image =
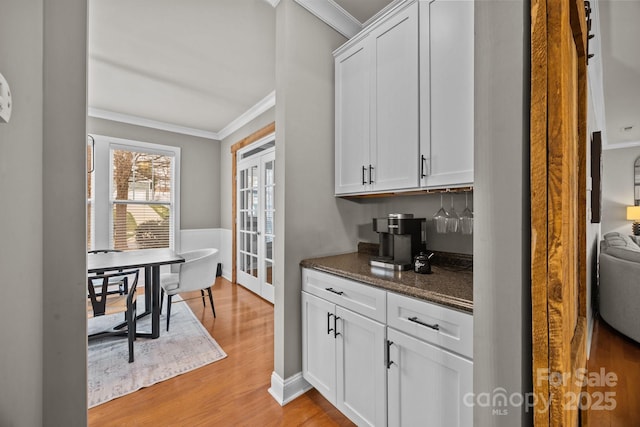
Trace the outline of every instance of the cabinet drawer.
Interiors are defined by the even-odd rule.
[[[437,345],[469,358],[473,357],[473,319],[472,315],[461,312],[421,300],[392,293],[388,293],[387,299],[388,325],[398,330],[420,339]]]
[[[302,289],[307,292],[360,314],[383,323],[386,321],[386,291],[360,283],[329,274],[310,269],[303,269],[302,274]]]

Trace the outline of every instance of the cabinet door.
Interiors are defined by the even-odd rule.
[[[371,159],[370,181],[372,181],[372,188],[375,192],[395,189],[414,188],[419,185],[418,167],[419,163],[419,91],[418,58],[419,53],[418,38],[418,3],[416,2],[371,31],[369,38],[371,54],[371,91],[372,95],[371,110],[372,124],[370,153]]]
[[[302,335],[303,377],[321,393],[331,404],[336,405],[336,375],[335,358],[336,340],[332,329],[335,325],[334,315],[335,305],[302,291],[302,322],[303,328]]]
[[[388,370],[388,396],[389,426],[464,427],[473,425],[473,407],[465,403],[466,400],[474,401],[465,395],[472,392],[472,375],[473,365],[471,361],[392,329],[388,328],[387,339],[392,342],[389,349],[389,359],[393,362]]]
[[[474,1],[462,1],[436,0],[420,2],[420,83],[421,89],[420,108],[421,185],[425,187],[441,187],[473,184],[474,116]]]
[[[368,53],[366,49],[366,39],[350,48],[335,58],[335,106],[336,110],[335,159],[335,194],[362,192],[368,184],[368,169],[369,161],[368,156],[370,123],[369,108],[369,64]]]
[[[339,334],[336,341],[337,377],[337,408],[358,425],[382,426],[386,424],[386,369],[384,363],[385,343],[385,326],[379,323],[336,305],[336,312],[337,326]]]

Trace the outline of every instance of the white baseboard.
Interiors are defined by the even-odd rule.
[[[271,386],[268,391],[281,406],[283,406],[295,399],[307,391],[313,387],[303,378],[303,377],[301,372],[294,375],[284,380],[274,371],[271,377]]]

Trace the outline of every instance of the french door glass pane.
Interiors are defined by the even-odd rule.
[[[258,261],[257,257],[251,257],[252,269],[251,272],[252,276],[256,277],[257,279],[258,275]]]
[[[242,243],[238,243],[238,263],[240,275],[239,282],[255,292],[266,295],[271,291],[271,299],[273,291],[265,290],[263,284],[272,284],[274,249],[275,191],[275,171],[274,152],[261,155],[243,156],[238,168],[238,214],[237,218],[238,230],[237,239]]]
[[[239,171],[239,249],[241,253],[239,266],[240,270],[257,277],[257,262],[258,246],[257,242],[258,238],[257,233],[258,226],[257,222],[258,206],[258,166],[254,165]]]
[[[273,260],[273,251],[274,237],[272,236],[266,236],[265,239],[265,258],[271,260]]]
[[[272,278],[273,274],[273,264],[270,260],[265,260],[265,282],[268,284],[273,284]]]
[[[265,233],[268,235],[274,234],[274,212],[272,211],[265,211],[265,225],[264,230],[265,228]]]
[[[246,252],[250,252],[251,249],[250,244],[250,234],[248,233],[244,233],[244,240],[245,242],[244,249]]]
[[[271,160],[264,163],[264,180],[263,184],[264,198],[264,222],[263,226],[264,232],[264,246],[263,250],[264,256],[264,262],[263,266],[264,270],[265,283],[272,284],[273,259],[275,234],[274,225],[275,203],[275,176],[274,172],[275,164],[275,160]]]
[[[239,189],[242,190],[246,189],[247,187],[247,172],[246,170],[242,170],[241,172],[240,170],[240,178]]]

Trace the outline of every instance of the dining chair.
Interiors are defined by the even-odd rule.
[[[99,332],[88,336],[89,341],[90,340],[105,336],[120,336],[125,334],[121,328],[126,326],[126,334],[128,340],[129,363],[134,362],[134,354],[133,343],[136,337],[137,300],[137,288],[139,273],[139,269],[134,270],[120,271],[113,273],[100,273],[88,276],[88,290],[93,316],[100,316],[124,311],[125,315],[125,320],[124,324],[118,326],[107,332]],[[116,293],[110,293],[106,291],[114,279],[123,280],[126,278],[129,286],[127,294],[123,295]]]
[[[116,293],[123,295],[128,293],[128,288],[127,277],[123,278],[113,278],[109,285],[109,289],[111,289],[107,292],[111,294]],[[90,254],[94,254],[118,252],[122,252],[121,250],[115,249],[96,249],[94,250],[89,250],[88,253]],[[117,290],[110,290],[115,286],[117,286]],[[98,273],[104,273],[103,271]]]
[[[161,274],[160,281],[162,292],[162,299],[167,293],[167,331],[169,330],[172,296],[181,293],[192,291],[200,290],[203,303],[205,306],[204,290],[207,290],[208,296],[211,306],[214,319],[216,316],[212,292],[212,287],[216,281],[218,249],[208,248],[191,251],[180,254],[186,261],[183,263],[171,265],[171,272]]]

